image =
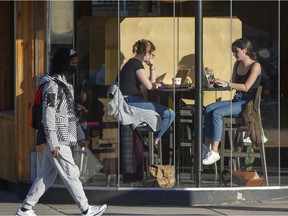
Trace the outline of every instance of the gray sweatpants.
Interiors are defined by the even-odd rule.
[[[81,182],[79,179],[79,168],[75,165],[71,149],[69,146],[62,145],[60,148],[58,157],[53,157],[53,156],[48,147],[47,144],[44,144],[43,154],[42,158],[41,169],[36,178],[32,186],[23,203],[22,207],[28,209],[32,209],[36,204],[47,189],[52,186],[58,173],[62,180],[72,196],[80,210],[82,212],[88,209],[88,201],[86,196]]]

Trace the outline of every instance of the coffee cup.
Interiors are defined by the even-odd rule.
[[[181,83],[182,78],[176,77],[174,78],[172,78],[172,83],[176,85],[180,85]]]

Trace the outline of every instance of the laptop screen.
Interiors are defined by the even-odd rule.
[[[166,73],[165,73],[161,75],[156,78],[156,82],[160,83],[161,81],[162,83],[166,75]]]
[[[203,84],[202,82],[203,87],[213,87],[213,83],[210,83],[209,79],[214,79],[214,73],[212,69],[210,68],[205,67],[204,69],[203,67]]]
[[[175,77],[177,77],[181,78],[181,83],[182,85],[185,81],[190,71],[190,69],[178,69]]]

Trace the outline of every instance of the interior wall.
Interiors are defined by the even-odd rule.
[[[191,68],[191,72],[190,76],[194,81],[195,74],[194,70],[195,46],[195,23],[194,18],[190,17],[172,18],[169,17],[137,18],[128,17],[123,19],[120,25],[120,51],[124,58],[124,64],[132,55],[132,47],[137,40],[144,38],[150,40],[155,44],[156,48],[154,62],[158,76],[167,73],[163,81],[168,84],[172,83],[171,78],[175,76],[179,67]],[[242,26],[240,21],[236,18],[231,19],[223,17],[217,18],[204,18],[203,23],[203,33],[204,37],[203,48],[203,57],[204,67],[208,67],[214,70],[215,77],[220,77],[229,80],[233,63],[236,60],[231,58],[231,42],[242,36]],[[107,64],[106,71],[107,84],[111,84],[115,79],[119,70],[117,68],[118,64],[117,37],[114,35],[118,24],[116,18],[111,18],[106,24],[106,46],[105,51],[106,55],[105,60]],[[217,99],[231,98],[230,92],[206,92],[204,100],[204,105],[213,102]]]
[[[109,17],[100,17],[82,16],[77,22],[76,40],[76,44],[78,55],[79,73],[79,78],[78,83],[82,83],[85,77],[93,77],[98,70],[103,66],[105,67],[105,41],[107,40],[105,37],[105,25]]]

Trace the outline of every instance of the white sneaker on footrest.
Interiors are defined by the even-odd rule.
[[[204,160],[209,152],[211,151],[211,148],[208,146],[204,144],[202,148],[202,160]]]
[[[220,159],[220,157],[219,153],[211,150],[210,153],[209,151],[206,157],[203,161],[203,165],[210,165],[214,163]]]

